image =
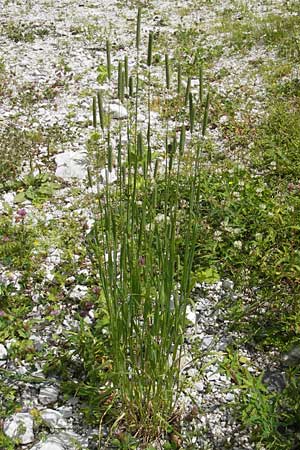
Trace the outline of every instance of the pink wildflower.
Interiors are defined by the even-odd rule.
[[[140,256],[138,260],[139,267],[140,266],[145,266],[146,260],[145,261],[145,256]]]
[[[22,218],[24,218],[27,214],[26,210],[23,208],[22,208],[17,211],[17,215]]]

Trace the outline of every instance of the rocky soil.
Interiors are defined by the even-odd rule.
[[[13,187],[0,196],[0,213],[11,218],[13,224],[20,223],[30,227],[34,235],[34,251],[31,255],[32,270],[25,282],[23,270],[0,263],[0,293],[3,297],[0,320],[8,331],[0,345],[0,371],[1,387],[6,389],[5,400],[11,392],[11,401],[19,406],[17,413],[3,400],[2,411],[7,411],[1,425],[5,435],[20,440],[15,448],[26,450],[67,450],[104,448],[106,428],[99,437],[99,429],[85,423],[78,398],[64,396],[59,377],[49,375],[44,369],[49,359],[58,354],[68,338],[68,332],[78,330],[81,317],[87,326],[93,326],[98,314],[93,305],[97,290],[92,267],[85,248],[85,238],[93,223],[93,195],[87,187],[87,143],[92,130],[91,98],[99,88],[99,69],[106,64],[105,41],[109,36],[113,50],[113,65],[127,53],[129,61],[135,58],[135,24],[138,1],[60,0],[0,1],[0,61],[3,66],[0,107],[0,140],[10,133],[30,133],[30,158],[27,151],[18,179],[22,180],[33,169],[36,176],[47,173],[56,176],[53,191],[39,203],[27,197],[18,202],[16,197],[21,191]],[[230,279],[211,284],[198,284],[193,293],[194,307],[189,310],[190,325],[187,329],[183,373],[186,377],[186,388],[181,400],[182,416],[187,416],[196,407],[196,414],[182,424],[183,448],[249,450],[254,448],[247,431],[242,428],[234,413],[235,394],[232,389],[234,382],[221,368],[226,348],[241,341],[242,336],[231,331],[220,302],[231,297],[233,303],[240,296]],[[258,43],[246,52],[234,52],[226,44],[226,31],[220,31],[220,25],[227,10],[234,11],[236,21],[240,21],[246,7],[254,17],[262,18],[269,13],[283,10],[284,0],[263,1],[248,0],[238,4],[234,1],[150,0],[144,2],[142,25],[145,55],[148,30],[155,30],[163,53],[167,50],[174,54],[179,33],[199,27],[202,31],[201,44],[207,56],[218,51],[218,57],[209,59],[206,78],[214,91],[222,97],[236,102],[235,118],[242,122],[246,116],[257,122],[263,117],[266,92],[262,78],[252,67],[262,59],[273,60],[275,54]],[[260,355],[241,345],[242,362],[250,372],[258,374],[267,369],[269,373],[268,386],[279,390],[284,384],[284,374],[270,362],[274,355]],[[232,159],[247,163],[248,153],[243,149],[232,149],[222,126],[230,120],[226,114],[208,128],[208,137],[219,152],[232,153]],[[7,311],[7,296],[25,298],[24,311]],[[117,106],[113,115],[116,126],[128,113]],[[154,113],[153,120],[159,131],[160,119]],[[199,43],[186,43],[193,50]],[[161,76],[163,69],[158,67],[156,77]],[[162,443],[154,443],[155,448],[161,448]]]

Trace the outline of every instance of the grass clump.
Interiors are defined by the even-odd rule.
[[[14,126],[7,126],[0,131],[0,190],[18,189],[24,185],[28,187],[30,185],[43,185],[54,180],[46,174],[38,174],[34,180],[32,174],[35,169],[39,169],[36,163],[36,157],[40,156],[41,161],[50,167],[54,164],[49,159],[55,152],[55,147],[58,142],[66,142],[67,138],[66,131],[58,123],[48,128],[41,127],[35,130],[25,130],[16,125]],[[20,176],[24,173],[30,173],[27,178],[25,176],[24,183],[20,180]],[[46,147],[47,151],[42,156],[41,153]],[[55,188],[53,184],[50,190]]]
[[[300,141],[300,120],[299,113],[300,83],[298,79],[293,79],[277,85],[275,94],[277,98],[275,102],[271,103],[268,116],[261,126],[255,144],[252,154],[254,163],[258,169],[269,173],[268,178],[289,181],[296,185],[299,179],[300,171],[298,152]],[[289,185],[290,192],[294,190]],[[273,87],[273,93],[275,88]]]
[[[48,27],[46,28],[40,27],[33,24],[17,23],[12,21],[8,21],[5,25],[2,25],[2,33],[6,34],[8,38],[12,40],[17,43],[19,42],[32,43],[35,39],[39,38],[43,38],[43,37],[48,35],[50,31]]]
[[[3,96],[6,94],[7,94],[8,88],[7,90],[8,80],[8,76],[4,59],[1,56],[0,59],[0,95]]]
[[[125,85],[126,75],[119,63],[117,97],[121,100],[127,98],[128,116],[125,127],[127,138],[126,144],[122,143],[122,122],[119,123],[119,135],[115,150],[112,145],[111,134],[112,123],[104,109],[102,94],[93,100],[93,123],[96,130],[99,116],[99,135],[101,152],[106,154],[105,187],[100,187],[99,179],[90,171],[89,176],[91,188],[96,183],[98,202],[98,219],[89,237],[89,245],[93,252],[93,259],[99,273],[101,289],[104,295],[111,360],[110,378],[115,391],[114,402],[115,406],[121,405],[122,411],[115,423],[124,425],[128,431],[146,441],[162,433],[176,417],[176,407],[181,387],[180,366],[186,320],[186,313],[191,287],[191,273],[196,242],[198,238],[199,226],[197,220],[200,190],[199,157],[207,122],[208,98],[202,109],[201,120],[195,118],[194,104],[200,100],[188,94],[189,102],[185,107],[185,92],[179,102],[181,113],[186,121],[179,128],[179,132],[167,130],[154,151],[150,115],[153,35],[150,31],[146,58],[148,121],[145,133],[138,125],[137,114],[140,105],[139,80],[141,68],[140,56],[141,10],[139,10],[136,39],[137,58],[136,62],[134,90]],[[196,145],[190,145],[187,158],[186,125],[198,137]],[[190,183],[183,196],[180,189],[181,178],[188,165]],[[166,90],[171,91],[171,73],[168,57],[165,57]],[[113,75],[109,43],[107,43],[107,73]],[[113,171],[116,175],[115,185],[108,184]]]
[[[14,218],[14,223],[12,223],[12,217],[9,215],[3,215],[0,221],[0,257],[3,264],[9,267],[14,267],[17,269],[24,269],[30,262],[30,252],[32,251],[33,247],[34,234],[32,229],[25,223],[26,211],[23,207],[17,211],[17,212]]]
[[[278,14],[270,13],[258,20],[257,17],[252,15],[249,11],[239,14],[237,20],[236,12],[231,10],[225,10],[223,16],[222,23],[219,29],[227,34],[226,40],[235,50],[242,51],[249,50],[256,45],[264,46],[269,49],[275,49],[279,57],[283,57],[287,59],[292,59],[299,62],[300,53],[299,49],[300,37],[299,10],[299,4],[294,3],[289,5],[284,14]]]

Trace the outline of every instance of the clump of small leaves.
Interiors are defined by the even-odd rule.
[[[48,35],[51,29],[37,26],[34,24],[18,23],[10,21],[1,27],[2,29],[1,31],[7,35],[7,37],[15,42],[22,42],[31,43],[37,38],[41,38]]]
[[[300,411],[299,396],[300,391],[299,376],[299,366],[288,373],[286,386],[280,390],[270,390],[264,381],[264,372],[259,375],[255,375],[249,371],[250,361],[236,352],[229,351],[225,357],[222,365],[224,370],[234,383],[237,390],[236,397],[238,400],[237,407],[240,413],[240,417],[244,425],[248,427],[252,435],[252,439],[259,448],[264,448],[270,450],[275,448],[281,450],[295,448],[299,445],[300,441],[299,418]]]
[[[9,213],[2,216],[0,223],[0,256],[2,263],[6,266],[18,269],[27,269],[30,265],[30,255],[33,248],[34,237],[34,233],[30,225],[26,221],[27,212],[25,208],[21,208],[16,211],[13,219]]]

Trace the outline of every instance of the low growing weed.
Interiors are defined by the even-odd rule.
[[[50,31],[48,27],[44,28],[34,25],[35,24],[18,23],[11,21],[4,24],[1,28],[2,33],[6,34],[8,38],[15,42],[19,42],[32,43],[35,39],[44,37],[48,35]]]
[[[25,223],[27,213],[24,208],[20,208],[13,217],[8,213],[1,218],[0,223],[0,258],[3,265],[8,267],[12,267],[23,270],[27,269],[30,264],[30,255],[33,248],[34,236],[34,232],[30,224]]]
[[[282,15],[270,13],[259,20],[248,12],[240,16],[238,21],[233,14],[224,15],[222,24],[220,29],[228,33],[228,42],[235,50],[244,51],[251,49],[255,45],[263,45],[270,49],[275,49],[279,57],[291,58],[295,61],[299,61],[300,55],[300,49],[299,45],[300,41],[299,4],[290,4],[289,14]]]
[[[238,400],[238,408],[240,415],[240,419],[244,426],[248,427],[252,434],[253,440],[259,449],[285,449],[297,448],[300,442],[299,417],[300,412],[298,399],[299,397],[299,367],[298,374],[290,372],[287,386],[282,392],[270,391],[263,381],[263,374],[259,375],[253,375],[249,370],[248,362],[241,356],[234,352],[229,352],[223,362],[223,369],[227,375],[232,380],[236,387]]]

